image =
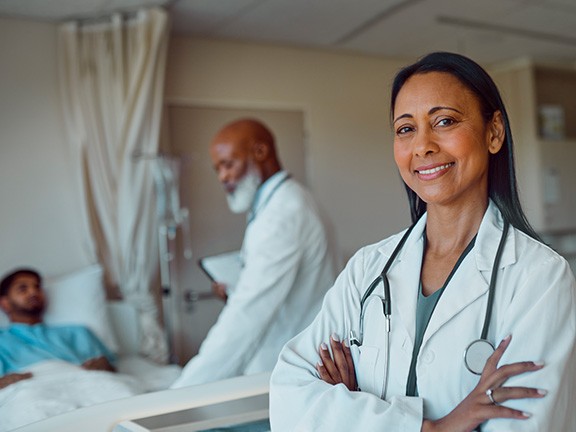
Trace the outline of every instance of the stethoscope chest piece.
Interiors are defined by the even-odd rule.
[[[495,349],[493,345],[488,341],[484,339],[477,339],[469,344],[464,353],[464,362],[467,369],[472,373],[477,375],[481,375],[488,359],[494,353]]]

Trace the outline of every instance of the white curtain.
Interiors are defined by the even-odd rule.
[[[59,56],[61,87],[64,104],[64,115],[72,148],[82,168],[82,182],[88,222],[100,262],[104,265],[109,282],[116,286],[125,300],[133,304],[138,309],[142,332],[141,353],[159,362],[165,362],[168,357],[166,338],[159,322],[154,282],[157,278],[158,258],[157,224],[155,214],[153,166],[137,159],[136,155],[158,153],[168,26],[166,12],[161,9],[140,10],[128,18],[117,13],[101,22],[87,23],[71,22],[63,24],[59,30]]]

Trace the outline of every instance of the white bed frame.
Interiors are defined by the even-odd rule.
[[[207,384],[149,393],[92,406],[63,414],[17,429],[16,432],[47,432],[51,431],[66,432],[135,432],[154,431],[159,432],[192,431],[221,426],[225,423],[249,421],[267,418],[267,396],[269,389],[269,373],[247,376],[243,376]],[[213,419],[201,418],[194,418],[194,408],[217,406],[224,407],[220,410],[211,410]],[[223,403],[230,401],[247,401],[242,407],[242,412],[231,413]],[[145,427],[140,420],[156,416],[163,416],[153,429]],[[163,425],[161,419],[166,419]],[[179,419],[183,421],[177,425]]]

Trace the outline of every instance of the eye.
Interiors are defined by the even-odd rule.
[[[396,129],[396,134],[399,135],[403,135],[413,131],[414,129],[412,126],[404,125]]]
[[[436,123],[436,126],[445,127],[450,126],[456,123],[457,122],[453,119],[448,117],[444,118],[439,119]]]
[[[226,160],[225,161],[221,161],[217,164],[214,166],[214,170],[217,174],[218,173],[223,170],[230,170],[232,167],[234,162]]]

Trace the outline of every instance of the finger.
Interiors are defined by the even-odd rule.
[[[520,419],[518,420],[526,419],[531,417],[530,413],[525,412],[500,405],[496,405],[489,403],[491,404],[484,405],[479,411],[479,415],[485,420],[497,418],[503,418]]]
[[[348,378],[349,374],[349,367],[338,336],[334,332],[330,339],[330,345],[331,345],[334,362],[343,381],[347,385]]]
[[[493,388],[499,387],[505,383],[509,378],[525,373],[538,371],[544,367],[544,363],[538,362],[527,361],[525,362],[518,362],[505,365],[499,367],[490,377],[490,387]]]
[[[212,289],[217,292],[221,292],[226,290],[226,284],[219,283],[217,282],[213,282],[211,285]]]
[[[508,335],[503,339],[487,361],[483,371],[483,376],[485,372],[490,373],[496,370],[499,362],[510,343],[512,336]]]
[[[333,384],[332,385],[336,384],[330,375],[327,371],[323,363],[321,361],[316,364],[316,369],[318,372],[321,379],[329,384]]]
[[[350,341],[346,340],[342,343],[344,355],[349,366],[348,371],[348,384],[349,382],[348,388],[351,390],[357,390],[357,385],[355,371],[355,367],[350,348],[349,342]]]
[[[547,391],[543,389],[530,388],[526,387],[500,387],[492,390],[492,397],[497,405],[499,405],[507,401],[512,400],[518,399],[537,398],[541,398],[546,397]]]
[[[319,352],[321,360],[327,372],[330,376],[333,381],[337,383],[343,382],[338,370],[333,360],[327,345],[322,342]]]

